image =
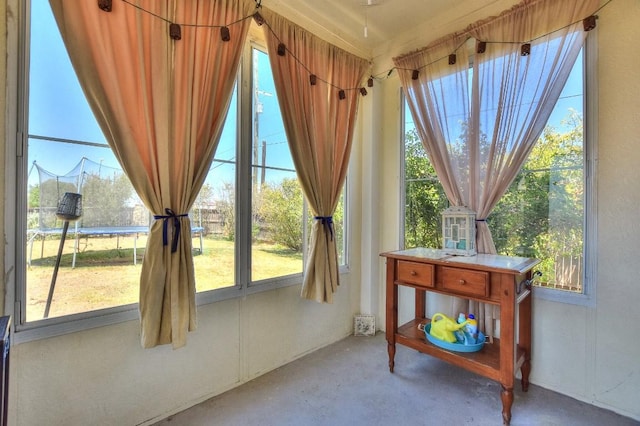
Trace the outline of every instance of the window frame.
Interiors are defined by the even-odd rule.
[[[28,165],[29,65],[31,14],[31,1],[8,0],[8,6],[18,11],[17,17],[7,22],[7,103],[17,106],[7,113],[7,133],[5,178],[6,182],[6,200],[15,200],[5,203],[5,228],[16,232],[7,232],[5,263],[12,271],[5,281],[6,288],[5,311],[14,316],[14,343],[21,343],[139,319],[138,302],[134,303],[27,322],[24,305],[26,298],[26,240]],[[218,289],[196,292],[196,302],[198,306],[240,297],[264,291],[301,284],[304,272],[251,282],[251,156],[253,133],[253,100],[252,53],[254,48],[267,52],[265,45],[251,30],[244,47],[238,74],[237,94],[236,151],[236,205],[235,274],[234,285]],[[349,272],[348,225],[350,220],[348,206],[348,184],[344,185],[344,263],[338,266],[342,274]],[[303,271],[307,261],[308,234],[307,227],[303,225]],[[308,210],[305,202],[303,219]]]
[[[589,32],[584,44],[583,67],[583,99],[584,135],[583,147],[584,157],[584,185],[585,189],[583,235],[583,288],[581,293],[573,292],[552,288],[535,286],[534,297],[538,299],[590,307],[595,307],[596,295],[597,265],[597,158],[598,113],[597,66],[597,28]],[[400,233],[399,237],[400,247],[405,247],[406,183],[406,176],[405,145],[407,112],[405,107],[406,101],[404,94],[400,88],[400,102],[403,106],[400,110],[400,146],[403,151],[400,156],[400,193],[401,198],[399,215],[400,219]]]
[[[598,133],[598,71],[597,27],[589,32],[584,44],[583,67],[584,72],[583,89],[583,95],[584,139],[583,144],[584,160],[584,192],[583,254],[584,258],[583,267],[583,291],[579,293],[544,287],[536,287],[533,293],[535,298],[556,302],[592,307],[596,305],[597,257],[597,193]]]

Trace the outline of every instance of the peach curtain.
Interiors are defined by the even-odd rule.
[[[419,134],[452,205],[466,205],[477,213],[477,248],[480,253],[496,253],[496,248],[485,220],[514,179],[544,128],[580,51],[587,33],[583,29],[582,20],[596,11],[599,0],[525,0],[502,14],[471,25],[465,31],[446,37],[419,51],[394,59]],[[487,335],[493,335],[493,320],[496,316],[493,307],[472,302],[470,306],[454,305],[454,311],[465,311],[478,313]],[[523,56],[521,51],[523,43],[530,43],[530,54]],[[478,52],[477,42],[486,41],[484,52]],[[413,79],[413,70],[419,70],[418,80]]]
[[[305,269],[301,297],[319,302],[332,303],[339,281],[337,250],[332,220],[346,176],[357,109],[360,83],[368,66],[366,61],[337,48],[313,35],[269,10],[262,10],[266,21],[265,33],[277,93],[288,141],[298,178],[315,218],[311,232],[308,260]],[[280,42],[287,46],[284,56],[277,55]],[[311,74],[316,75],[316,85],[309,84]],[[339,89],[344,89],[344,99],[340,99]]]
[[[206,177],[220,137],[235,81],[235,77],[250,20],[242,19],[252,13],[255,4],[250,0],[172,0],[164,1],[148,0],[114,1],[111,13],[100,10],[96,1],[50,0],[50,4],[80,83],[107,140],[140,197],[156,219],[151,225],[140,280],[141,345],[146,348],[171,343],[176,348],[185,345],[187,332],[196,329],[195,284],[188,213]],[[181,39],[175,40],[169,36],[170,22],[181,24]],[[220,33],[222,24],[228,26],[231,40],[223,43]]]

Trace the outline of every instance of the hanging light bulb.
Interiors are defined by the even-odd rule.
[[[365,0],[367,1],[361,3],[361,5],[365,7],[364,20],[364,24],[363,33],[365,38],[368,38],[368,9],[369,7],[378,5],[381,2],[378,0]]]
[[[589,31],[593,30],[596,26],[596,20],[597,16],[595,15],[591,15],[583,20],[583,25],[584,31]]]
[[[98,0],[98,7],[102,10],[106,12],[111,12],[112,10],[112,0]]]
[[[228,27],[224,26],[220,28],[221,37],[222,41],[226,42],[230,41],[230,31]]]
[[[174,40],[181,40],[181,28],[179,24],[175,23],[170,23],[169,30],[170,38]]]
[[[368,24],[367,9],[365,9],[365,16],[364,33],[364,37],[367,38],[368,38]],[[369,3],[368,3],[369,6],[371,4]],[[369,2],[372,1],[370,0],[369,0]]]

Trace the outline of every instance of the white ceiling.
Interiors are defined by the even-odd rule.
[[[461,30],[474,20],[498,13],[517,0],[262,0],[262,5],[273,10],[315,33],[323,35],[330,34],[333,38],[330,42],[336,42],[365,57],[374,57],[377,49],[393,41],[410,39],[412,33],[424,33],[426,29],[433,29],[436,36],[439,29],[452,27],[456,30]],[[363,34],[366,21],[367,37]]]

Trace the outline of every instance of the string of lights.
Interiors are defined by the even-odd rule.
[[[338,95],[341,100],[346,98],[346,91],[359,91],[362,96],[366,96],[368,92],[365,87],[341,88],[320,77],[289,50],[285,44],[277,36],[272,28],[259,12],[262,6],[262,0],[254,0],[256,4],[256,11],[249,15],[232,22],[221,25],[211,25],[188,23],[178,23],[145,9],[129,0],[119,0],[124,4],[135,8],[142,12],[161,20],[169,24],[169,35],[171,39],[178,41],[182,38],[181,27],[210,28],[219,28],[222,42],[229,42],[231,39],[229,27],[249,19],[254,19],[258,26],[264,26],[278,39],[277,56],[284,56],[288,54],[305,70],[309,73],[309,84],[313,86],[320,81],[337,89]],[[481,54],[485,52],[488,44],[521,44],[520,54],[527,57],[531,52],[531,43],[539,39],[546,37],[576,24],[582,22],[584,31],[592,31],[596,26],[597,14],[614,0],[608,0],[591,15],[533,39],[524,41],[498,41],[476,40],[476,53]],[[454,65],[457,60],[456,52],[466,44],[472,37],[470,36],[453,51],[453,52],[415,69],[409,69],[394,67],[375,75],[371,74],[367,79],[366,86],[370,88],[374,86],[374,81],[382,81],[389,78],[395,70],[412,71],[412,80],[418,80],[420,70],[446,59],[450,65]],[[99,8],[106,12],[111,12],[113,8],[113,0],[97,0]]]
[[[593,14],[582,19],[568,24],[560,28],[526,41],[490,41],[476,40],[476,53],[479,54],[485,53],[487,44],[521,44],[520,54],[527,57],[531,52],[531,43],[535,41],[549,36],[572,26],[578,23],[582,22],[584,31],[590,31],[596,28],[596,21],[598,18],[598,13],[604,8],[610,4],[614,0],[609,0],[598,8]],[[455,65],[457,58],[455,53],[473,37],[469,36],[450,54],[434,60],[416,69],[410,69],[394,67],[387,71],[378,74],[372,77],[378,80],[383,80],[389,77],[394,70],[412,71],[412,80],[418,80],[420,70],[446,59],[448,60],[449,65]]]
[[[333,87],[338,90],[339,98],[341,100],[346,98],[346,91],[358,90],[362,96],[367,96],[367,91],[364,87],[348,88],[343,89],[330,82],[319,77],[305,64],[289,50],[277,35],[266,20],[263,19],[257,11],[254,15],[260,17],[255,19],[258,25],[265,25],[266,27],[278,41],[277,54],[280,56],[284,56],[288,53],[299,65],[309,73],[309,83],[313,86],[317,85],[318,80]]]
[[[280,57],[288,54],[305,70],[309,73],[309,81],[311,85],[317,85],[319,81],[323,82],[336,89],[340,100],[346,99],[346,92],[356,90],[363,96],[367,96],[367,91],[364,87],[346,88],[339,87],[320,77],[316,74],[288,49],[284,43],[278,38],[274,31],[258,11],[261,7],[262,0],[255,0],[257,10],[253,13],[237,20],[223,25],[211,25],[173,22],[172,20],[154,13],[128,0],[119,0],[125,5],[133,7],[140,11],[169,24],[169,35],[172,40],[179,41],[182,37],[181,27],[210,28],[219,28],[222,42],[229,42],[231,39],[229,27],[233,25],[238,24],[248,19],[254,19],[258,26],[264,26],[275,36],[278,41],[277,53]],[[113,0],[98,0],[98,7],[105,12],[111,12],[113,9]],[[368,87],[373,87],[373,77],[368,78]]]

